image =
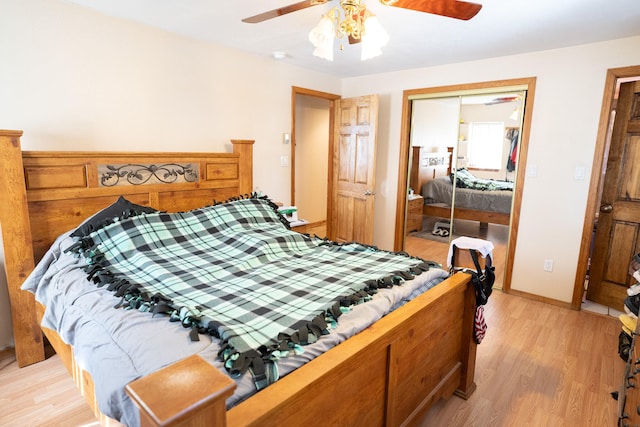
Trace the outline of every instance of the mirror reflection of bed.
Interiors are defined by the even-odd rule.
[[[455,96],[413,100],[412,105],[410,162],[405,245],[405,250],[412,254],[445,263],[450,241],[459,236],[470,236],[492,241],[495,247],[493,259],[496,266],[496,287],[502,287],[509,239],[509,227],[514,190],[523,104],[526,92]],[[478,151],[478,136],[485,132],[492,133],[490,144]]]

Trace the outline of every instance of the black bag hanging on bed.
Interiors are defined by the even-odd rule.
[[[473,249],[469,249],[470,254],[475,266],[476,270],[464,268],[463,271],[472,275],[472,283],[474,284],[476,299],[476,309],[474,319],[474,340],[476,344],[480,344],[486,334],[487,326],[484,317],[484,306],[487,302],[492,292],[493,285],[495,281],[495,269],[492,265],[491,255],[487,254],[485,258],[485,268],[483,272],[478,260],[477,252]],[[454,244],[451,263],[453,269],[455,265],[454,259],[456,251],[456,248]]]
[[[492,266],[492,262],[491,255],[488,254],[485,259],[485,267],[484,271],[480,266],[477,253],[474,249],[469,249],[470,254],[476,269],[476,270],[465,268],[461,270],[472,275],[472,281],[475,288],[476,300],[476,304],[478,307],[486,304],[492,292],[493,285],[495,281],[495,267]],[[453,256],[452,254],[451,266],[455,266],[454,258],[456,252],[454,244]]]
[[[475,286],[476,298],[476,303],[478,307],[486,304],[492,292],[493,285],[495,281],[495,269],[492,265],[491,255],[487,255],[485,259],[485,267],[484,272],[480,267],[476,251],[470,250],[472,259],[476,268],[476,272],[472,272],[472,280]]]
[[[476,250],[470,250],[472,259],[476,268],[476,272],[471,272],[476,294],[476,311],[474,321],[474,340],[477,345],[481,343],[486,333],[487,327],[484,317],[484,306],[487,302],[492,292],[492,288],[495,280],[495,273],[492,264],[491,255],[487,254],[485,261],[485,268],[483,272],[478,261]]]

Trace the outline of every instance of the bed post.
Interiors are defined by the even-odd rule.
[[[126,391],[140,410],[140,419],[141,427],[176,427],[209,426],[223,427],[227,425],[226,414],[226,400],[232,395],[236,385],[233,380],[219,371],[199,356],[193,355],[184,359],[147,376],[134,381],[126,386]]]
[[[238,172],[240,177],[239,190],[239,194],[250,194],[253,190],[253,177],[252,173],[253,169],[253,148],[254,140],[243,140],[235,139],[231,141],[233,145],[233,152],[240,155],[239,168]]]
[[[474,379],[475,375],[475,365],[476,361],[477,345],[473,337],[476,307],[475,289],[472,282],[469,282],[465,291],[465,305],[463,319],[462,344],[461,360],[461,377],[459,386],[453,394],[466,400],[470,397],[476,388]]]
[[[35,298],[32,294],[19,288],[34,268],[34,259],[30,224],[20,141],[23,131],[0,130],[0,158],[2,162],[0,192],[0,225],[4,246],[4,262],[12,315],[16,357],[20,367],[44,360],[44,351],[42,333],[36,318]]]

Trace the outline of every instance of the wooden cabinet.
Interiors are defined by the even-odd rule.
[[[415,195],[409,195],[408,200],[407,223],[407,228],[406,226],[407,233],[414,231],[422,231],[422,209],[424,201],[422,196],[413,194]]]
[[[624,426],[635,427],[640,426],[640,389],[638,388],[640,385],[640,363],[640,340],[637,335],[640,331],[637,327],[632,340],[631,354],[625,368],[625,374],[618,395],[619,410],[618,411],[619,426]]]
[[[618,426],[636,427],[640,426],[640,322],[631,320],[634,316],[626,316],[626,320],[620,315],[620,319],[623,323],[623,331],[621,331],[618,346],[618,352],[623,358],[625,355],[624,350],[629,343],[622,337],[630,337],[631,343],[629,351],[629,356],[626,361],[625,372],[618,393]],[[633,257],[629,267],[629,274],[633,274],[637,269],[640,264],[640,253]],[[624,305],[627,306],[627,301],[629,302],[629,306],[634,307],[637,303],[637,295],[626,297]],[[636,310],[632,309],[633,314],[638,314]]]
[[[291,230],[300,233],[306,233],[308,232],[307,225],[309,224],[305,223],[303,224],[302,224],[294,226],[291,227]]]

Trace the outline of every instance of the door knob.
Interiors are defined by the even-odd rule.
[[[604,213],[609,213],[613,211],[613,206],[610,204],[600,205],[600,211]]]
[[[365,196],[369,196],[374,195],[377,193],[374,191],[370,190],[366,190],[363,194]]]

